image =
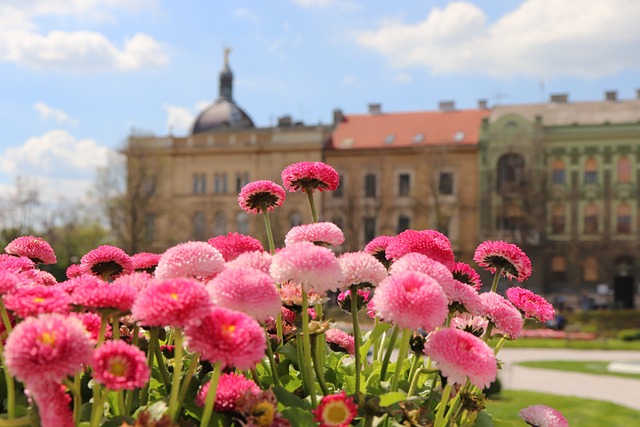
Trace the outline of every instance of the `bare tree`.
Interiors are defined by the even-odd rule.
[[[43,205],[39,185],[37,181],[26,177],[18,176],[15,180],[12,188],[7,194],[0,198],[0,221],[2,228],[2,239],[6,242],[10,241],[22,235],[31,234],[43,228]]]

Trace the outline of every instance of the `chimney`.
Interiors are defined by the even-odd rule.
[[[344,115],[342,110],[338,108],[337,108],[333,110],[333,125],[336,126],[340,123],[344,121]]]
[[[482,110],[488,109],[488,103],[486,99],[479,99],[478,102],[478,109],[484,109]]]
[[[447,101],[440,101],[439,104],[439,110],[443,112],[450,112],[455,110],[455,101],[449,101],[451,100]]]
[[[617,101],[617,91],[606,91],[605,94],[605,100],[610,101]]]
[[[280,127],[291,127],[292,125],[292,117],[289,115],[285,115],[278,118],[277,126]]]
[[[370,114],[381,114],[381,104],[379,103],[370,103],[368,106],[369,115]]]
[[[567,103],[568,101],[568,94],[564,93],[560,93],[562,94],[551,94],[550,98],[550,102],[555,103]]]

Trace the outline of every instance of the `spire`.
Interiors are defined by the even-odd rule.
[[[224,64],[222,69],[219,75],[219,98],[232,102],[232,91],[233,75],[229,67],[229,55],[232,50],[230,47],[224,47]]]

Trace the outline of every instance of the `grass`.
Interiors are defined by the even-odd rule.
[[[508,341],[503,348],[557,348],[580,349],[605,350],[631,350],[640,351],[640,341],[625,341],[614,339],[575,340],[558,339],[548,338],[523,338],[513,341]],[[497,340],[491,342],[492,346],[496,346]]]
[[[606,361],[572,361],[562,360],[558,361],[551,360],[549,361],[529,361],[517,363],[517,365],[533,368],[538,368],[556,370],[577,372],[590,374],[601,375],[616,376],[626,378],[631,378],[640,379],[640,374],[613,372],[606,370],[610,362]]]
[[[522,408],[535,404],[544,404],[550,406],[559,411],[567,418],[570,426],[589,427],[626,427],[640,424],[640,411],[638,411],[608,402],[524,391],[512,390],[503,390],[498,398],[494,398],[487,403],[487,412],[491,414],[494,420],[498,419],[504,421],[500,426],[516,426],[523,427],[527,426],[517,415]]]

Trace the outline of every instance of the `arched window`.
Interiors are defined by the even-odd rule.
[[[584,184],[594,184],[598,182],[598,176],[597,163],[595,159],[590,158],[585,162],[584,175]]]
[[[557,280],[566,280],[566,257],[559,255],[555,255],[551,261],[551,265],[552,279]]]
[[[618,234],[626,234],[631,233],[631,208],[630,203],[624,202],[617,205],[616,217],[617,219],[616,230]]]
[[[566,184],[566,175],[565,164],[562,159],[557,159],[553,162],[552,169],[552,180],[553,184]]]
[[[599,278],[598,269],[598,259],[594,256],[589,256],[584,259],[583,264],[583,280],[586,282],[597,282]]]
[[[619,158],[618,162],[617,171],[617,181],[623,183],[627,183],[631,182],[631,162],[628,156],[624,156]]]
[[[585,206],[584,211],[584,234],[598,234],[598,206],[594,203],[590,203]]]
[[[525,160],[520,154],[510,153],[502,156],[498,161],[497,181],[498,191],[506,191],[519,189],[526,184],[524,173]]]
[[[560,204],[556,204],[553,208],[552,215],[552,234],[564,234],[566,225],[565,210],[564,206]]]

